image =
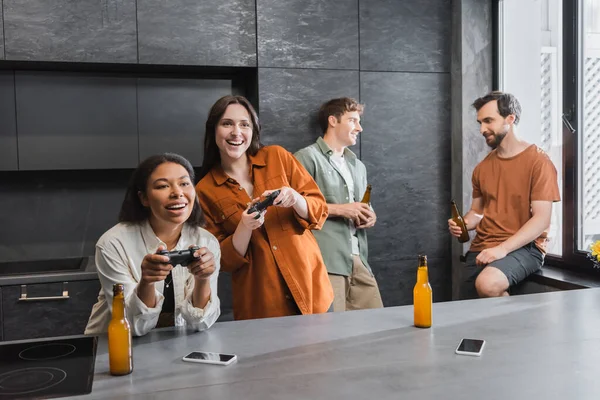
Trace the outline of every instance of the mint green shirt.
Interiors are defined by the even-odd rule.
[[[315,143],[293,154],[312,176],[323,194],[328,204],[345,204],[350,202],[349,191],[344,179],[336,164],[331,159],[333,152],[320,136]],[[351,232],[347,219],[340,217],[328,217],[321,230],[315,230],[311,231],[317,239],[328,273],[346,276],[351,276],[353,265]],[[366,168],[351,150],[346,148],[343,154],[354,181],[354,193],[357,199],[361,199],[366,191],[367,179]],[[367,234],[365,229],[357,229],[356,234],[358,240],[360,257],[364,265],[371,271],[370,267],[367,261],[368,255]]]

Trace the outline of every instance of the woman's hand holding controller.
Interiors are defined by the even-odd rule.
[[[242,214],[240,222],[244,227],[250,230],[256,229],[263,225],[264,221],[265,213],[266,215],[267,209],[262,212],[254,212],[248,213],[249,209],[256,203],[261,199],[256,198],[250,203],[249,203],[246,209]]]
[[[146,284],[146,285],[165,280],[173,266],[169,264],[169,256],[157,254],[148,254],[143,258],[141,266],[142,275],[140,283]],[[164,246],[159,246],[158,251],[165,250]]]
[[[278,207],[287,208],[292,207],[297,204],[302,196],[296,191],[292,188],[284,186],[279,189],[280,193],[274,200],[273,205]],[[266,197],[276,190],[267,190],[261,195]]]

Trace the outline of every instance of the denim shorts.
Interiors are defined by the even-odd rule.
[[[510,253],[502,259],[495,261],[488,265],[496,268],[503,272],[507,278],[510,286],[514,286],[524,280],[531,274],[541,269],[544,261],[544,256],[540,250],[532,242]],[[481,252],[467,252],[466,257],[465,267],[462,271],[463,275],[460,298],[474,298],[478,297],[475,287],[475,280],[484,267],[476,265],[476,257]]]

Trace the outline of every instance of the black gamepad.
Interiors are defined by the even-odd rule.
[[[272,205],[276,197],[280,194],[280,190],[275,190],[270,194],[263,200],[256,203],[251,207],[249,208],[248,213],[249,214],[256,212],[259,212],[259,214],[254,218],[257,219],[260,217],[260,213],[265,210],[267,207]]]
[[[199,250],[199,247],[195,246],[185,250],[176,250],[170,252],[166,250],[158,251],[157,254],[169,256],[169,264],[175,266],[179,265],[183,266],[187,266],[191,262],[198,259],[193,256],[195,251]]]

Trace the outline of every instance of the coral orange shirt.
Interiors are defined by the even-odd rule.
[[[221,244],[221,270],[232,273],[233,287],[233,308],[235,320],[283,316],[297,314],[296,305],[302,314],[322,313],[328,310],[333,300],[333,292],[319,248],[311,229],[320,229],[328,215],[326,201],[312,177],[288,151],[278,146],[267,146],[260,149],[255,156],[249,156],[255,197],[259,197],[265,190],[272,190],[287,186],[293,188],[306,199],[308,208],[308,221],[301,218],[293,209],[271,206],[266,212],[264,225],[253,231],[247,253],[242,257],[233,246],[232,237],[251,198],[238,182],[226,175],[221,166],[214,167],[196,186],[199,201],[207,221],[206,229],[215,235]]]
[[[470,247],[470,251],[479,251],[499,245],[512,236],[533,216],[531,206],[532,201],[545,201],[556,202],[560,201],[560,195],[556,169],[549,157],[543,150],[535,145],[531,145],[522,152],[512,157],[506,158],[499,157],[495,149],[476,166],[472,176],[473,192],[473,198],[483,197],[483,217],[476,228],[477,234]],[[535,240],[536,247],[545,255],[548,239],[548,227]]]

